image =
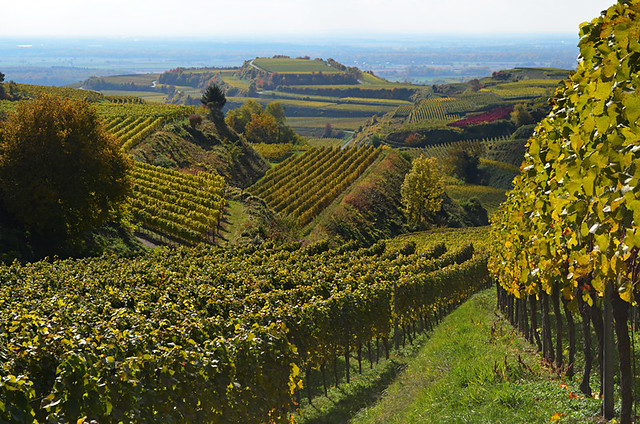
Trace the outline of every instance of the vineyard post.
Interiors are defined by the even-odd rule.
[[[568,361],[566,373],[567,377],[572,378],[574,374],[574,368],[576,345],[576,336],[575,325],[572,313],[569,309],[568,305],[569,301],[563,297],[562,298],[564,312],[566,317],[568,330],[569,348],[568,356]]]
[[[563,364],[563,356],[562,333],[563,330],[562,317],[559,304],[560,292],[560,288],[559,283],[557,280],[553,286],[553,290],[551,296],[553,311],[555,320],[556,334],[555,343],[556,341],[556,352],[555,350],[556,367],[558,370],[562,368]]]
[[[327,388],[326,377],[325,366],[325,362],[324,359],[320,367],[322,378],[324,391],[324,395],[327,396]]]
[[[399,325],[397,305],[397,281],[394,281],[393,288],[393,301],[394,323],[394,345],[396,350],[398,350],[400,341],[399,338]]]
[[[537,347],[537,351],[541,352],[542,348],[541,341],[538,333],[537,316],[537,309],[536,294],[529,294],[529,300],[531,313],[531,317],[530,338],[532,345],[535,341]]]
[[[612,419],[615,415],[614,408],[614,384],[613,382],[615,369],[614,345],[613,332],[614,334],[612,307],[611,301],[612,295],[612,283],[608,280],[605,284],[603,303],[603,355],[602,378],[602,388],[603,394],[602,413],[603,417],[608,420]]]
[[[337,362],[337,356],[338,356],[336,351],[334,351],[333,358],[333,365],[335,384],[337,388],[339,385],[339,380]]]
[[[311,365],[309,364],[306,369],[305,372],[305,381],[307,388],[307,394],[308,400],[310,405],[312,405],[311,381]]]
[[[580,391],[587,396],[591,396],[592,390],[589,383],[593,360],[593,356],[591,346],[591,337],[590,318],[587,304],[582,297],[580,288],[578,288],[576,297],[578,302],[578,306],[582,319],[583,350],[584,362],[585,362],[582,380],[580,386]]]
[[[631,343],[628,331],[628,318],[630,304],[620,298],[619,293],[614,293],[612,297],[612,310],[615,320],[615,328],[618,344],[618,351],[620,375],[620,393],[621,399],[620,422],[623,424],[631,423],[631,419],[633,403],[633,375],[631,369]]]
[[[549,314],[549,295],[542,289],[541,296],[542,322],[542,344],[543,356],[546,361],[552,364],[555,358],[554,355],[554,351],[552,342],[550,317]]]

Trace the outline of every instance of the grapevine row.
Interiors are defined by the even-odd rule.
[[[560,303],[564,307],[569,336],[567,375],[574,375],[575,340],[574,315],[581,315],[584,340],[590,340],[592,324],[598,340],[597,347],[604,418],[610,420],[614,415],[614,369],[620,369],[620,423],[631,423],[633,399],[630,342],[628,332],[629,312],[640,299],[638,254],[640,250],[640,148],[640,101],[637,94],[640,90],[636,67],[640,46],[636,38],[640,28],[640,1],[632,0],[615,3],[599,17],[581,27],[580,60],[576,71],[560,84],[553,101],[553,110],[538,126],[528,144],[521,175],[514,180],[514,189],[495,218],[492,228],[494,240],[499,240],[490,261],[492,271],[498,282],[499,306],[531,341],[538,343],[544,357],[561,369],[565,364]],[[584,345],[585,366],[580,389],[591,396],[590,375],[593,357],[590,346]],[[549,316],[552,308],[557,322],[554,348]],[[537,332],[537,311],[541,309],[541,336]],[[618,362],[614,362],[614,342],[617,338]],[[530,327],[527,320],[529,315],[533,321]]]
[[[287,246],[279,247],[220,249],[206,247],[157,252],[132,258],[109,257],[0,266],[0,355],[3,359],[0,368],[0,418],[4,421],[56,421],[75,422],[81,417],[102,422],[288,422],[294,389],[301,387],[299,369],[322,366],[340,353],[349,361],[349,352],[376,338],[389,339],[392,325],[409,327],[413,320],[435,317],[435,312],[459,302],[486,283],[486,259],[473,257],[469,246],[445,255],[440,248],[426,254],[386,252],[384,242],[367,248],[357,250],[349,245],[330,251],[322,245],[301,249]],[[421,262],[422,266],[412,269],[413,262]]]
[[[302,226],[308,223],[361,175],[364,171],[379,155],[380,149],[367,148],[342,150],[338,149],[325,148],[310,150],[299,158],[285,161],[253,186],[249,188],[250,192],[261,197],[276,211],[293,216],[297,219],[297,224]]]
[[[132,174],[134,184],[130,204],[133,218],[147,228],[164,235],[189,243],[197,243],[203,241],[211,241],[221,217],[226,202],[223,196],[224,186],[224,179],[217,175],[207,174],[189,175],[146,164],[135,162]]]

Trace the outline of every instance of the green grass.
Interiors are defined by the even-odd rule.
[[[404,234],[387,241],[387,248],[395,249],[399,248],[407,242],[412,241],[416,244],[416,248],[419,253],[427,250],[431,247],[440,242],[444,242],[449,250],[454,250],[465,243],[472,242],[476,248],[483,248],[488,244],[489,226],[485,227],[453,228],[437,228],[430,230],[419,232]]]
[[[315,137],[307,139],[307,143],[311,146],[315,148],[330,147],[338,147],[343,144],[345,140],[341,138],[322,138]]]
[[[328,65],[326,62],[322,61],[298,59],[278,59],[261,58],[253,60],[253,64],[269,72],[282,73],[309,73],[313,72],[334,73],[341,73],[341,71]]]
[[[443,320],[417,354],[407,361],[407,369],[385,390],[381,400],[373,406],[360,410],[350,422],[356,424],[391,423],[548,423],[557,412],[562,423],[598,422],[596,416],[600,401],[581,396],[576,382],[556,380],[556,375],[543,365],[528,343],[517,334],[510,324],[494,313],[495,289],[488,289],[476,295]]]
[[[485,208],[490,216],[497,211],[500,205],[506,198],[506,190],[487,186],[473,185],[464,184],[466,185],[450,185],[445,188],[447,194],[454,200],[459,202],[468,200],[473,197],[477,197]]]
[[[241,234],[244,228],[244,224],[248,218],[247,214],[242,203],[234,200],[228,200],[228,208],[225,212],[222,222],[221,234],[222,238],[222,242],[227,242],[233,244],[235,244],[237,240],[241,238]]]
[[[369,118],[363,117],[354,117],[356,118],[348,117],[344,118],[330,117],[288,117],[286,123],[292,127],[307,128],[324,128],[327,123],[330,123],[334,129],[345,130],[354,130],[365,124]]]
[[[327,108],[336,104],[332,102],[310,101],[290,99],[261,98],[261,97],[228,97],[227,100],[228,102],[244,104],[247,100],[253,100],[260,104],[265,105],[272,102],[277,101],[282,104],[283,107],[287,107],[314,108]]]
[[[325,424],[346,423],[362,409],[372,405],[379,399],[384,391],[406,368],[408,363],[417,353],[429,336],[421,333],[412,344],[408,343],[396,351],[391,351],[389,360],[384,359],[384,350],[381,342],[379,346],[380,362],[371,368],[367,359],[368,355],[363,347],[363,372],[359,375],[357,360],[352,357],[350,361],[351,379],[350,384],[346,384],[343,377],[338,386],[334,385],[333,368],[329,363],[326,367],[326,377],[330,385],[327,397],[323,395],[321,374],[317,369],[311,373],[313,400],[311,405],[308,401],[306,385],[300,393],[301,398],[299,411],[295,416],[296,424]],[[337,361],[339,374],[344,377],[345,361],[341,358]],[[375,359],[375,342],[372,344],[373,356]]]
[[[246,81],[239,78],[238,77],[229,75],[230,76],[223,76],[223,81],[229,85],[236,88],[249,90],[249,85]]]
[[[166,94],[155,91],[138,91],[116,90],[102,90],[101,93],[105,95],[131,96],[139,97],[148,102],[164,103],[165,97],[166,99]]]

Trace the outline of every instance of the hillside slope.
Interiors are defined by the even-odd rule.
[[[241,138],[234,134],[223,138],[212,122],[204,120],[202,124],[192,128],[186,121],[167,126],[161,131],[157,132],[131,150],[131,154],[138,160],[147,163],[187,171],[193,171],[202,170],[207,171],[214,170],[224,177],[229,185],[241,188],[245,188],[259,179],[269,169],[269,165],[250,145]]]

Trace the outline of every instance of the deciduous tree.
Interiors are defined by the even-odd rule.
[[[0,200],[7,211],[30,230],[41,235],[62,236],[73,236],[85,230],[102,225],[125,200],[130,188],[128,173],[129,162],[120,149],[116,140],[103,128],[95,108],[87,102],[41,96],[34,100],[19,104],[15,113],[10,114],[7,121],[0,123]]]
[[[269,114],[274,117],[278,125],[284,125],[286,120],[285,111],[280,102],[271,102],[267,104],[265,109],[265,113]]]
[[[245,137],[252,142],[275,143],[278,141],[278,126],[274,117],[269,114],[264,113],[260,114],[253,114],[251,121],[248,122],[245,128]]]
[[[229,111],[225,119],[226,123],[238,133],[244,133],[246,125],[251,121],[253,114],[262,114],[264,111],[261,105],[254,100],[248,100],[240,107]]]
[[[436,213],[440,210],[443,199],[444,189],[444,181],[441,175],[437,159],[435,158],[427,158],[422,155],[418,158],[414,159],[411,170],[407,174],[401,187],[401,191],[402,201],[409,221],[414,224],[419,224],[430,214]]]
[[[448,173],[458,177],[468,183],[474,183],[478,181],[479,177],[480,153],[476,150],[468,148],[462,145],[455,145],[447,150],[447,155],[444,159],[444,166]]]

